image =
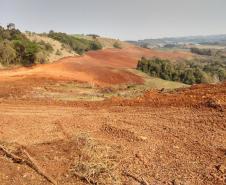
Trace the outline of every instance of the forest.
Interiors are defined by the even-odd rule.
[[[143,57],[139,60],[137,65],[137,69],[142,71],[153,77],[157,77],[161,78],[165,80],[178,81],[187,84],[212,83],[226,80],[226,62],[221,60],[201,59],[195,59],[187,61],[186,60],[177,62],[178,63],[172,63],[171,61],[158,58],[147,59]]]

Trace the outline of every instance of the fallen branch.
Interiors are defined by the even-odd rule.
[[[123,175],[126,176],[130,177],[142,185],[149,185],[149,183],[143,178],[141,178],[141,180],[134,175],[129,173],[125,171],[124,170]]]
[[[37,163],[35,159],[31,157],[29,153],[24,149],[23,150],[23,151],[31,162],[30,164],[32,165],[30,167],[36,171],[36,172],[42,176],[47,180],[52,183],[52,184],[57,185],[57,182],[51,177],[44,172],[44,170],[42,170],[42,169]]]
[[[82,181],[84,181],[90,184],[96,185],[97,183],[93,180],[91,180],[84,176],[74,171],[73,170],[73,174],[77,177]]]
[[[24,148],[23,151],[26,155],[28,157],[29,161],[25,159],[21,158],[18,156],[14,154],[7,149],[2,145],[0,145],[0,150],[4,152],[3,153],[15,163],[26,165],[33,169],[35,171],[40,175],[44,177],[46,180],[55,185],[57,185],[57,182],[51,177],[44,173],[42,169],[39,167],[35,161],[28,153]]]

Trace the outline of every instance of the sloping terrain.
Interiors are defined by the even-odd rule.
[[[48,58],[48,62],[53,62],[59,60],[61,58],[71,56],[77,56],[78,54],[76,53],[71,49],[69,47],[67,48],[64,46],[58,41],[53,39],[46,36],[42,36],[37,34],[32,33],[30,34],[26,34],[26,37],[32,41],[38,42],[45,41],[43,42],[48,43],[52,46],[53,50],[49,55]]]
[[[67,57],[60,60],[52,64],[40,65],[28,68],[21,68],[10,70],[2,70],[0,74],[1,81],[10,80],[15,80],[23,78],[45,78],[57,80],[72,80],[82,82],[87,82],[91,84],[95,84],[101,86],[108,86],[118,84],[138,84],[143,83],[143,79],[139,76],[127,71],[126,68],[136,68],[137,62],[142,56],[151,57],[157,57],[170,59],[174,60],[182,58],[189,58],[193,55],[189,53],[177,52],[163,52],[152,50],[135,47],[129,47],[131,48],[117,49],[109,49],[98,51],[89,51],[86,55],[82,56],[72,57]]]
[[[136,66],[137,61],[141,56],[166,58],[173,60],[192,57],[190,53],[172,52],[163,52],[133,47],[121,49],[110,49],[88,52],[85,56],[68,57],[51,64],[38,65],[30,68],[17,68],[0,71],[0,184],[7,185],[15,184],[20,185],[46,185],[50,184],[69,185],[97,184],[104,185],[145,185],[152,184],[183,185],[225,185],[226,162],[226,83],[212,85],[208,84],[196,85],[187,88],[173,89],[177,87],[183,87],[183,84],[174,83],[172,90],[165,89],[157,90],[148,90],[142,89],[143,94],[132,98],[119,96],[120,87],[114,92],[113,86],[125,84],[125,88],[128,94],[133,94],[134,84],[144,86],[147,80],[145,76],[133,71]],[[82,88],[90,92],[90,97],[96,96],[97,91],[116,95],[109,98],[99,97],[102,101],[76,101],[69,96]],[[58,98],[63,92],[68,97]],[[164,81],[166,87],[170,84]],[[84,96],[84,92],[79,95]]]
[[[96,40],[102,44],[100,45],[104,46],[102,47],[106,49],[109,48],[115,48],[114,45],[116,43],[118,43],[121,48],[126,48],[134,46],[135,45],[128,43],[130,42],[125,42],[118,39],[109,38],[100,36],[94,36],[96,35],[91,36],[87,35],[74,35],[75,37],[82,38],[90,40]]]
[[[221,185],[225,184],[226,150],[226,116],[225,112],[226,104],[226,84],[216,85],[198,85],[172,92],[149,91],[145,95],[132,100],[117,98],[100,102],[60,102],[45,100],[36,101],[27,99],[22,100],[14,97],[10,99],[2,99],[0,106],[0,164],[0,183],[6,185],[16,184],[63,184],[67,185],[76,184],[121,184],[136,185],[144,183],[155,184]],[[21,163],[19,159],[26,161]]]

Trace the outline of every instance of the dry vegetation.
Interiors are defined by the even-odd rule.
[[[127,48],[133,46],[132,44],[125,42],[115,39],[104,37],[98,37],[94,38],[93,36],[81,35],[75,35],[78,37],[84,38],[86,39],[93,40],[95,39],[100,42],[103,47],[103,48],[107,49],[105,48],[115,48],[114,45],[116,43],[120,43],[118,44],[122,47],[120,48]]]
[[[106,144],[101,144],[100,142],[96,141],[85,134],[81,134],[75,138],[75,142],[78,147],[77,155],[74,163],[71,168],[71,171],[74,175],[87,183],[93,184],[106,185],[106,184],[111,185],[120,185],[122,184],[120,168],[120,163],[119,165],[120,157],[120,151],[118,147],[114,146],[110,146]]]
[[[48,61],[51,62],[53,62],[59,60],[61,58],[71,56],[78,56],[78,54],[74,52],[71,48],[67,47],[61,43],[60,42],[48,37],[49,36],[40,35],[33,33],[27,33],[26,35],[28,39],[32,40],[30,41],[34,41],[38,42],[43,41],[50,44],[53,48],[53,52],[50,53],[48,57]]]

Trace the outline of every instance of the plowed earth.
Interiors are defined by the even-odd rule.
[[[189,88],[168,92],[154,90],[145,92],[143,96],[132,99],[114,98],[98,102],[79,102],[55,101],[51,99],[32,99],[28,97],[21,98],[25,92],[24,88],[29,92],[29,86],[38,86],[42,83],[53,83],[53,78],[42,78],[39,72],[33,73],[40,70],[39,66],[32,69],[17,69],[1,72],[0,89],[0,144],[11,153],[25,160],[31,160],[48,176],[61,185],[82,184],[89,184],[85,178],[78,178],[73,172],[76,162],[87,157],[83,156],[77,141],[78,135],[84,134],[103,145],[114,146],[117,157],[108,160],[116,160],[115,174],[122,184],[133,185],[141,184],[135,178],[125,175],[125,171],[139,180],[151,184],[161,184],[216,185],[225,184],[226,166],[226,84],[206,85],[196,85]],[[46,178],[29,165],[21,164],[14,160],[2,150],[0,150],[0,185],[7,185],[38,185],[51,184]],[[74,58],[70,58],[65,62],[69,66],[66,71],[71,68]],[[134,67],[129,63],[123,66],[119,63],[113,68]],[[98,58],[98,54],[90,53],[85,58],[94,57]],[[96,183],[103,184],[116,184],[114,183],[103,183],[103,179],[97,179]],[[32,71],[32,78],[28,78],[29,71]],[[31,157],[26,156],[23,151],[27,151]],[[61,66],[62,60],[54,65]],[[50,70],[44,74],[54,74]],[[98,66],[98,59],[95,66]],[[26,77],[22,75],[26,72]],[[46,65],[48,69],[51,67]]]
[[[161,52],[142,48],[130,47],[131,48],[117,49],[108,49],[100,51],[96,51],[90,52],[83,56],[77,57],[67,57],[62,59],[57,62],[51,64],[41,65],[33,67],[27,68],[22,68],[11,70],[2,70],[0,74],[0,81],[14,81],[20,79],[34,79],[46,78],[54,80],[61,80],[70,81],[72,80],[80,82],[86,82],[91,84],[95,84],[99,86],[109,86],[117,84],[138,84],[143,83],[143,79],[140,77],[126,70],[128,68],[136,68],[137,62],[142,56],[151,57],[156,57],[172,59],[188,58],[193,56],[189,53],[177,52]]]

